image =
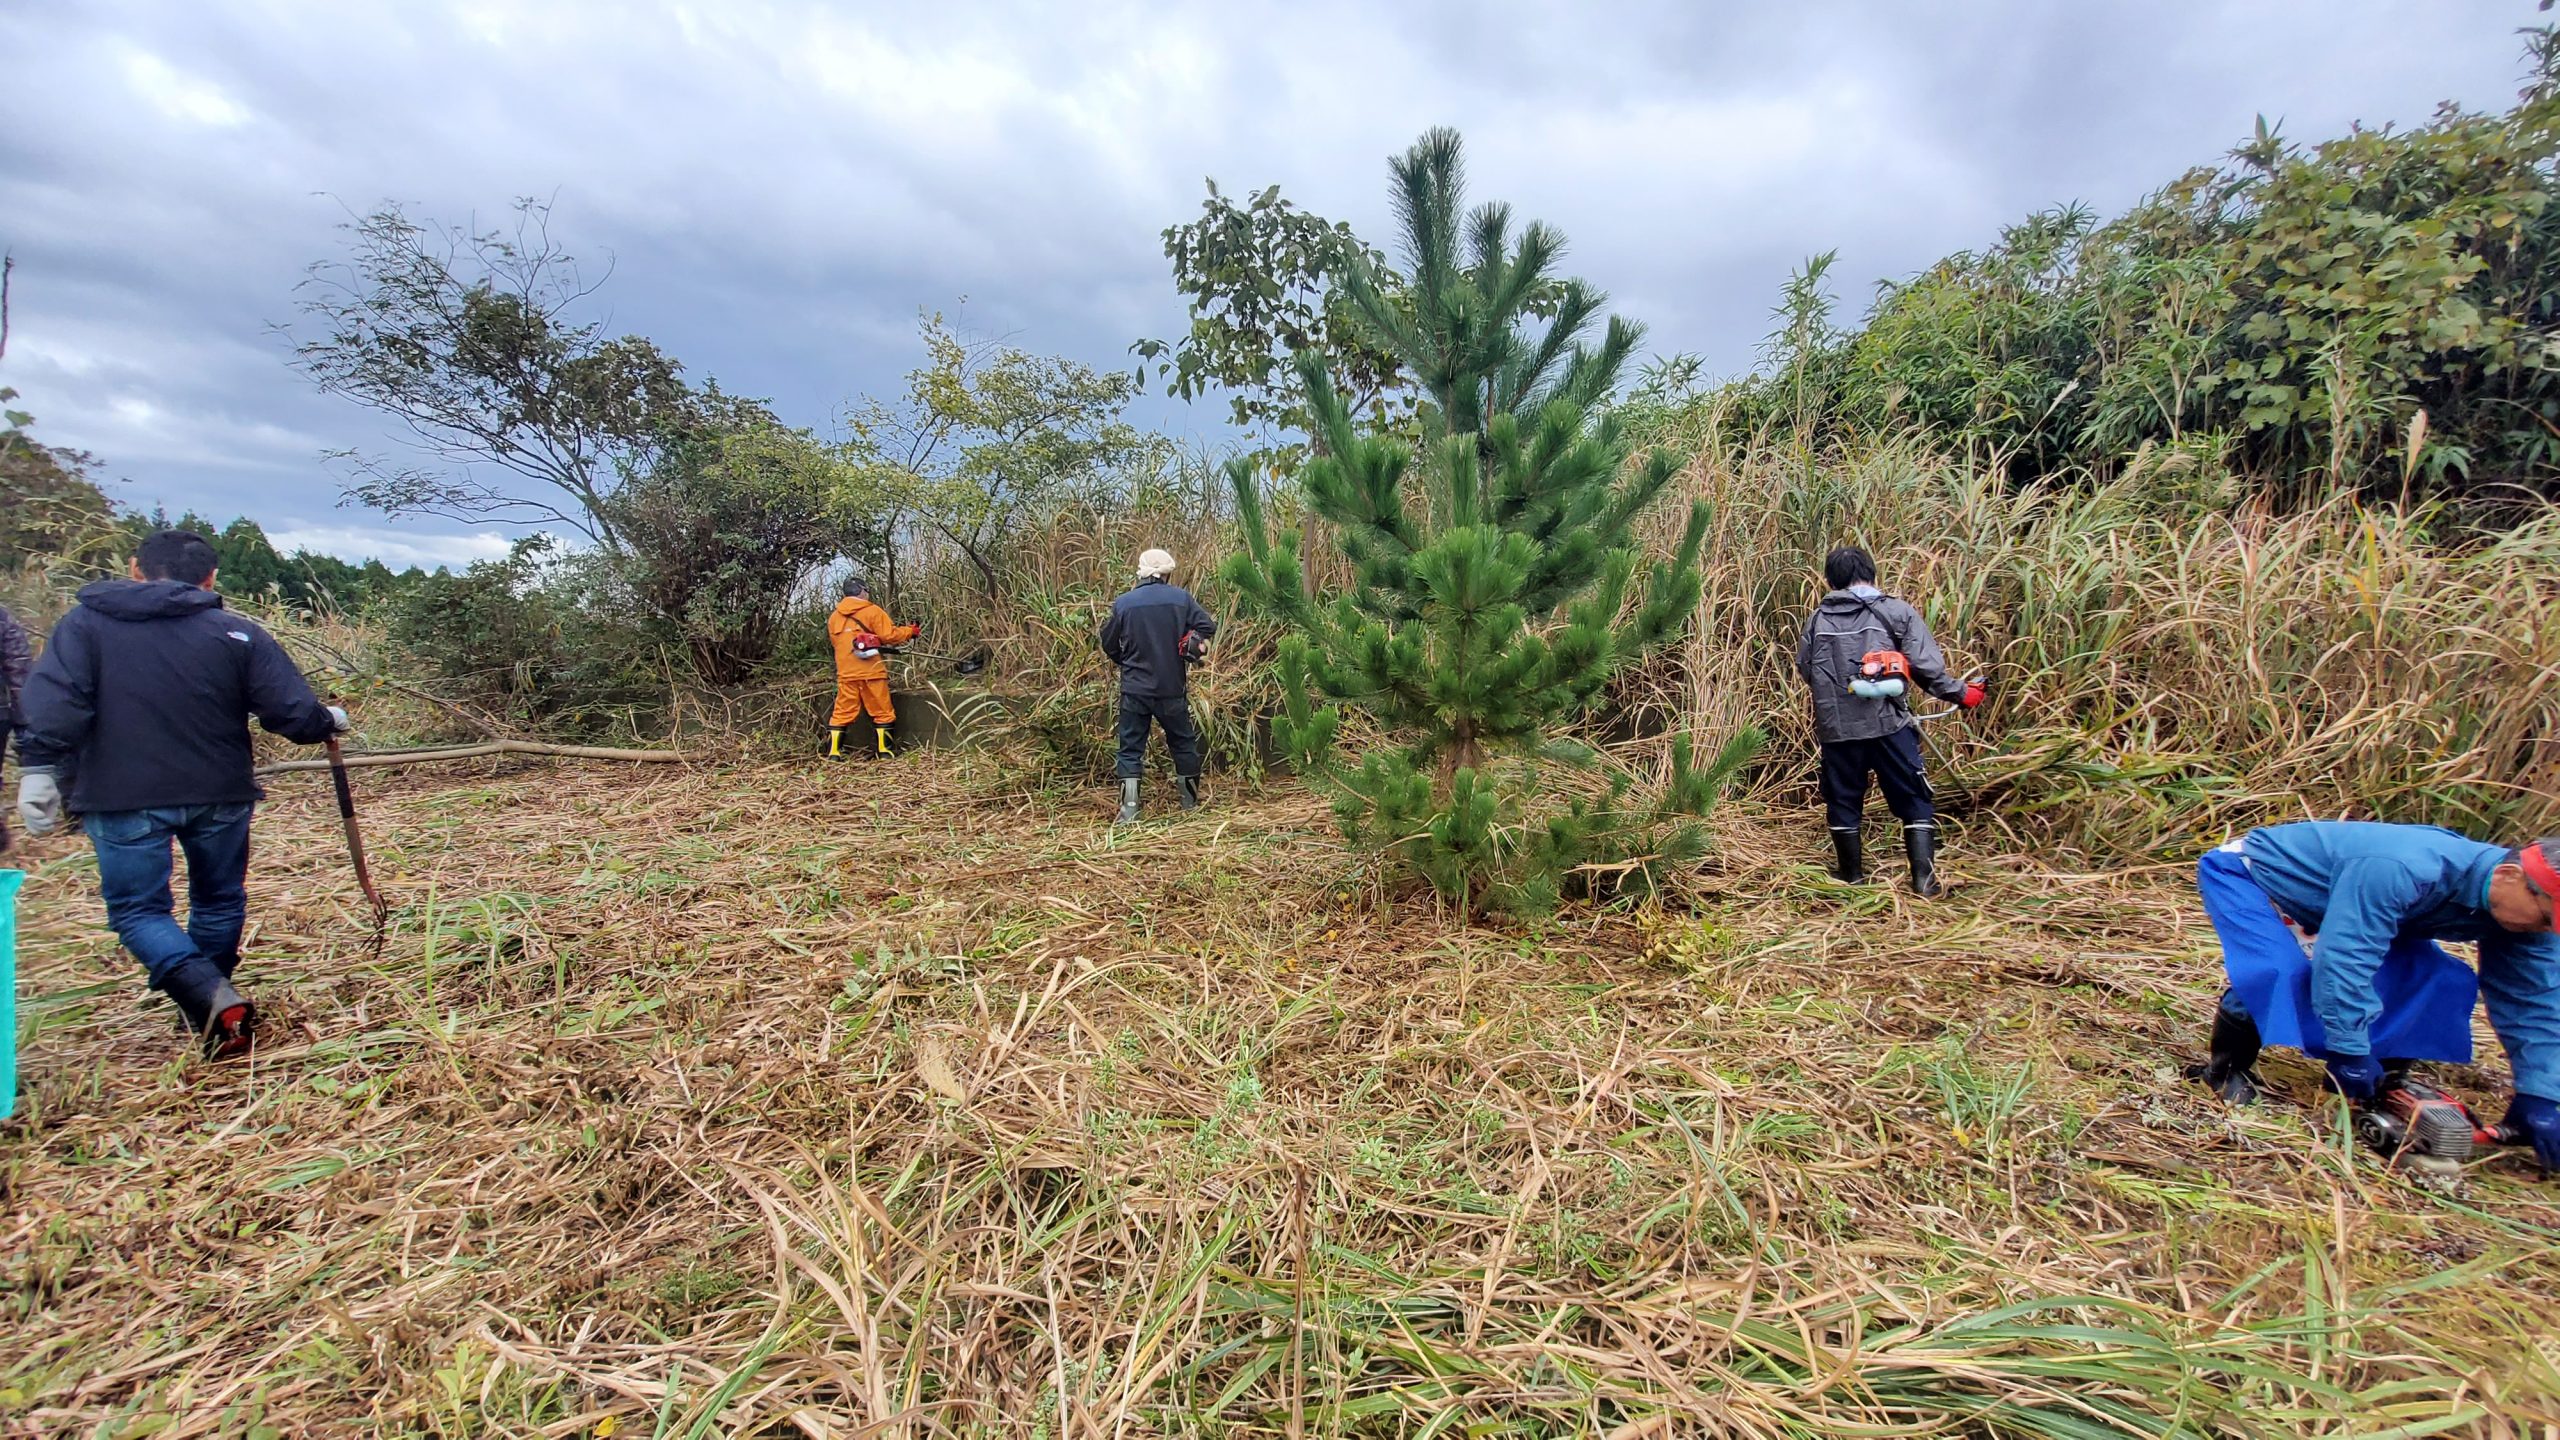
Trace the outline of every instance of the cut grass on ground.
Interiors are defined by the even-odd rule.
[[[2356,1157],[2320,1112],[2281,1106],[2236,1119],[2180,1081],[2217,982],[2209,939],[2175,877],[2057,876],[1950,842],[1954,894],[1934,906],[1825,879],[1807,817],[1736,812],[1686,904],[1514,930],[1467,928],[1360,872],[1298,789],[1226,794],[1202,815],[1111,832],[1103,794],[1014,794],[993,757],[920,753],[888,764],[632,772],[512,762],[363,775],[366,819],[395,913],[374,954],[320,776],[283,779],[260,821],[246,980],[268,1017],[254,1064],[195,1062],[100,926],[86,847],[58,839],[25,849],[22,1108],[0,1131],[0,1257],[10,1309],[0,1352],[0,1426],[28,1433],[543,1435],[1994,1435],[2537,1434],[2560,1421],[2560,1196],[2510,1153],[2430,1190]],[[2496,1060],[2449,1078],[2476,1099],[2503,1088]],[[2307,1101],[2311,1070],[2279,1059],[2270,1078]]]

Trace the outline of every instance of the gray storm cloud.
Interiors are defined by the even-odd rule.
[[[323,449],[392,447],[373,416],[314,394],[283,364],[295,282],[350,212],[392,198],[444,220],[500,216],[513,196],[554,196],[558,232],[614,276],[601,297],[611,325],[655,336],[690,366],[823,431],[849,396],[892,388],[912,362],[919,309],[1109,367],[1135,338],[1180,327],[1157,233],[1195,210],[1205,175],[1237,188],[1275,182],[1304,205],[1385,238],[1384,158],[1430,124],[1466,132],[1476,190],[1567,230],[1573,266],[1650,324],[1655,349],[1701,353],[1717,372],[1747,367],[1778,281],[1808,252],[1838,247],[1843,305],[2032,209],[2076,198],[2109,210],[2230,147],[2263,111],[2303,138],[2424,117],[2439,100],[2499,107],[2514,91],[2528,3],[2107,4],[1467,6],[965,6],[865,8],[800,4],[455,3],[378,6],[127,1],[0,10],[0,240],[20,261],[10,349],[0,371],[49,440],[99,452],[129,502],[250,516],[341,553],[463,560],[490,552],[492,538],[340,508]],[[1216,444],[1222,409],[1152,402],[1147,419]]]

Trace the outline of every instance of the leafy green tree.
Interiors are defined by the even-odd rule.
[[[2543,99],[2504,117],[2441,112],[2433,124],[2404,134],[2361,130],[2303,152],[2264,133],[2226,185],[2193,178],[2175,193],[2226,213],[2245,202],[2247,222],[2230,228],[2217,257],[2231,295],[2228,344],[2216,382],[2218,402],[2287,469],[2353,485],[2373,460],[2391,456],[2420,408],[2430,410],[2440,434],[2432,456],[2435,476],[2469,471],[2483,441],[2503,431],[2543,429],[2552,413],[2555,355],[2550,330],[2560,273],[2560,217],[2550,217],[2560,145],[2560,103]]]
[[[205,529],[215,551],[224,589],[238,595],[260,596],[282,589],[288,574],[287,564],[257,523],[245,517],[238,517],[218,531]]]
[[[337,557],[300,549],[284,559],[280,590],[293,604],[312,609],[361,611],[379,594],[369,586],[363,569]],[[388,567],[382,567],[386,591],[392,582]]]
[[[1381,424],[1411,408],[1397,356],[1374,339],[1335,280],[1353,262],[1377,270],[1384,258],[1357,238],[1348,226],[1300,209],[1270,185],[1239,205],[1210,179],[1200,218],[1162,232],[1177,290],[1189,299],[1190,327],[1179,340],[1138,340],[1131,349],[1173,396],[1189,401],[1219,389],[1228,392],[1233,420],[1283,475],[1294,471],[1305,449],[1294,437],[1312,432],[1312,417],[1289,357],[1305,350],[1324,356],[1330,382],[1353,412]]]
[[[1540,223],[1514,230],[1506,205],[1462,211],[1461,144],[1454,131],[1432,130],[1392,166],[1405,243],[1407,307],[1373,265],[1350,267],[1342,289],[1423,393],[1423,443],[1359,426],[1320,355],[1296,361],[1319,443],[1301,478],[1308,506],[1330,524],[1353,575],[1348,589],[1308,598],[1297,536],[1271,533],[1251,462],[1231,466],[1245,546],[1221,571],[1250,605],[1288,623],[1278,662],[1286,700],[1273,732],[1294,760],[1337,790],[1336,814],[1349,837],[1403,859],[1442,892],[1469,906],[1538,911],[1604,873],[1638,885],[1705,852],[1701,816],[1761,742],[1745,732],[1700,766],[1686,735],[1676,740],[1669,786],[1649,803],[1632,800],[1633,776],[1561,732],[1593,707],[1620,666],[1682,633],[1700,599],[1699,552],[1710,516],[1694,504],[1676,550],[1645,573],[1634,525],[1666,490],[1678,464],[1667,451],[1638,459],[1608,403],[1641,330],[1620,318],[1599,325],[1604,296],[1577,280],[1552,279],[1563,237]],[[1362,712],[1384,738],[1352,767],[1332,758],[1348,709]],[[1544,769],[1549,761],[1599,773],[1559,804]],[[1532,297],[1552,284],[1554,316],[1533,324]]]
[[[990,603],[1001,602],[1000,564],[1005,548],[1029,518],[1068,504],[1098,501],[1131,470],[1160,470],[1168,457],[1168,442],[1140,432],[1121,418],[1136,389],[1127,374],[1098,372],[1069,358],[1039,355],[995,341],[965,341],[936,314],[921,325],[928,360],[908,376],[908,393],[899,404],[865,399],[847,414],[850,506],[879,516],[892,536],[916,526],[957,548],[977,572]]]
[[[354,400],[399,422],[431,466],[415,467],[343,451],[354,472],[349,498],[392,514],[430,514],[473,521],[566,525],[607,546],[619,542],[608,503],[623,476],[645,466],[645,452],[658,438],[681,429],[697,399],[675,361],[642,336],[605,337],[599,322],[574,318],[598,288],[549,234],[549,207],[522,199],[513,230],[474,230],[414,220],[393,204],[348,224],[348,257],[312,266],[299,289],[302,319],[292,363],[322,391]]]
[[[430,580],[431,574],[414,565],[396,573],[375,557],[359,566],[334,556],[303,549],[286,558],[282,592],[292,603],[316,610],[347,612],[373,612],[395,604]],[[443,577],[447,572],[441,567],[433,574]]]
[[[115,555],[121,542],[116,505],[91,476],[103,463],[94,454],[45,444],[32,433],[34,416],[11,405],[18,395],[14,389],[0,386],[0,498],[0,561],[15,563],[41,556],[54,557],[87,567],[105,566]]]
[[[712,392],[704,400],[707,421],[659,445],[648,470],[625,484],[610,502],[609,513],[625,544],[624,572],[641,608],[680,637],[698,677],[716,686],[742,682],[775,653],[808,577],[845,555],[876,556],[882,547],[874,516],[859,505],[843,459],[802,431],[782,426],[762,405]]]
[[[1724,397],[1740,434],[1779,428],[1813,444],[1910,428],[2000,459],[2016,478],[2110,474],[2157,446],[2232,465],[2287,504],[2314,504],[2341,493],[2459,500],[2475,514],[2533,512],[2519,496],[2560,486],[2560,145],[2560,30],[2528,31],[2529,84],[2518,105],[2498,115],[2443,106],[2428,123],[2405,131],[2365,129],[2305,147],[2263,123],[2219,165],[2194,169],[2109,223],[2074,205],[2031,215],[1983,249],[1952,254],[1910,280],[1884,287],[1862,326],[1844,333],[1822,326],[1792,333],[1761,373]],[[1791,286],[1783,311],[1804,315],[1819,296],[1821,257]]]
[[[486,710],[508,724],[577,735],[649,730],[667,699],[656,640],[624,586],[617,559],[604,551],[561,556],[551,536],[538,534],[517,542],[506,559],[477,562],[458,574],[439,571],[392,595],[382,607],[390,639],[402,654],[416,656],[436,694]]]

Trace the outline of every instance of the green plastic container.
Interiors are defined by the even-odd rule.
[[[0,869],[0,1120],[13,1115],[17,1092],[16,1058],[17,1024],[15,1010],[16,975],[15,970],[16,898],[24,877],[23,871]]]

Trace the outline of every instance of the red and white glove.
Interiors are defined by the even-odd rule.
[[[1967,710],[1978,708],[1984,702],[1987,693],[1983,684],[1979,680],[1967,681],[1958,703]]]

